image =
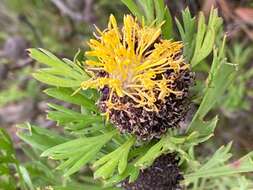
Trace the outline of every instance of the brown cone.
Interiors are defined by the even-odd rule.
[[[138,179],[134,182],[129,184],[127,180],[122,183],[123,188],[126,190],[181,190],[182,188],[180,185],[180,181],[183,180],[183,177],[179,170],[178,165],[179,160],[177,159],[175,154],[166,154],[168,155],[163,155],[156,159],[152,166],[140,172]]]

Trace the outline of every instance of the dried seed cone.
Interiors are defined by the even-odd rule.
[[[170,128],[174,128],[179,126],[180,121],[184,120],[184,118],[189,108],[189,88],[193,83],[193,74],[188,68],[187,70],[183,70],[176,74],[169,70],[166,72],[166,76],[168,79],[172,77],[175,78],[174,82],[170,85],[173,90],[183,92],[180,96],[173,94],[165,98],[165,101],[158,101],[154,104],[158,107],[158,111],[148,111],[142,108],[137,108],[135,104],[132,99],[126,96],[121,98],[115,95],[113,97],[114,102],[120,102],[125,108],[121,110],[115,109],[111,109],[109,118],[112,123],[123,133],[130,133],[136,135],[139,139],[144,140],[149,140],[153,138],[159,138]],[[109,97],[110,88],[106,87],[102,91],[102,96],[99,105],[102,112],[106,112],[107,108],[106,103]]]
[[[179,170],[178,165],[179,160],[175,157],[175,154],[166,154],[168,155],[163,155],[156,159],[152,166],[140,172],[138,179],[136,181],[132,183],[128,183],[126,180],[122,185],[125,190],[182,190],[182,188],[180,185],[180,181],[183,180],[183,177]]]

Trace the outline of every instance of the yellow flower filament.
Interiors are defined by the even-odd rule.
[[[131,98],[135,102],[137,107],[142,107],[147,110],[152,111],[158,111],[154,103],[158,100],[164,101],[166,97],[172,93],[177,95],[181,93],[181,92],[168,88],[168,83],[174,82],[173,79],[165,78],[164,74],[168,69],[172,70],[176,73],[178,73],[180,69],[187,69],[186,65],[182,64],[184,60],[182,57],[176,58],[180,52],[183,46],[181,42],[173,42],[170,40],[160,40],[161,32],[161,27],[152,25],[150,26],[139,25],[136,19],[129,15],[124,16],[123,28],[120,30],[114,17],[111,14],[107,29],[103,31],[97,30],[100,36],[95,39],[91,39],[88,44],[91,50],[86,52],[87,56],[95,57],[95,60],[88,60],[85,62],[86,66],[86,70],[93,76],[88,81],[84,81],[81,85],[81,89],[93,88],[100,89],[106,86],[108,86],[110,90],[110,95],[107,102],[108,112],[112,109],[123,109],[124,106],[120,105],[116,102],[113,102],[113,93],[120,97],[127,96]],[[102,70],[108,74],[106,77],[98,77],[95,73]],[[162,76],[158,79],[154,79],[158,75]],[[157,97],[157,91],[159,94]]]

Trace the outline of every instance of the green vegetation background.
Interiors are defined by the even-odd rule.
[[[56,128],[54,122],[48,122],[45,111],[49,100],[52,109],[64,109],[56,105],[57,101],[49,99],[42,91],[47,87],[34,80],[30,74],[41,67],[27,56],[26,49],[31,47],[48,49],[60,58],[68,58],[72,60],[78,49],[82,51],[86,49],[85,41],[90,38],[94,30],[93,24],[105,29],[108,16],[112,13],[121,21],[123,14],[130,11],[118,0],[89,0],[85,1],[79,0],[53,1],[41,0],[2,0],[0,4],[0,183],[0,189],[32,189],[36,186],[46,188],[45,184],[53,184],[56,189],[64,189],[61,184],[67,184],[67,189],[77,189],[86,188],[91,190],[101,189],[100,182],[94,181],[89,175],[81,176],[76,175],[70,182],[70,178],[62,178],[61,171],[51,169],[57,166],[44,158],[39,158],[39,154],[22,143],[16,135],[17,124],[28,121],[36,125],[42,126],[46,129],[28,125],[23,128],[29,128],[34,135],[38,134],[37,141],[40,141],[42,133],[54,137],[54,131],[61,133],[62,129]],[[230,16],[220,4],[219,10],[225,21],[225,29],[228,33],[228,56],[231,64],[236,63],[237,72],[233,84],[229,86],[226,97],[220,100],[219,106],[213,114],[221,114],[219,126],[213,139],[198,150],[202,155],[210,155],[220,146],[229,142],[234,141],[233,153],[237,159],[253,149],[252,143],[253,131],[252,126],[253,120],[252,103],[253,89],[252,78],[253,74],[252,65],[252,37],[249,33],[252,26],[245,17],[235,12],[236,19],[225,19]],[[180,17],[180,13],[187,5],[196,17],[201,9],[206,13],[211,9],[210,1],[170,1],[169,6],[172,16]],[[251,9],[253,3],[249,1],[231,1],[230,5],[238,9],[242,7]],[[247,188],[247,183],[253,183],[245,178],[238,178],[238,183]],[[207,62],[197,69],[201,72],[208,72],[210,68]],[[230,144],[219,150],[225,155],[229,157]],[[52,89],[48,89],[45,93],[57,98],[57,92]],[[192,30],[185,32],[181,29],[180,35],[185,37],[184,41],[190,40],[187,32]],[[58,121],[59,117],[52,113],[47,116],[51,119]],[[230,178],[222,179],[223,184],[229,184],[233,182]],[[43,143],[35,144],[39,150],[45,150],[47,147],[41,147]],[[65,99],[64,107],[71,108],[70,102]],[[195,60],[199,57],[196,54],[196,59],[191,60],[197,64],[203,60]],[[48,148],[56,143],[53,139],[52,142],[48,142]],[[200,84],[196,83],[196,90],[203,88]],[[59,142],[64,142],[66,137],[59,137]],[[233,28],[238,22],[244,25]],[[52,134],[48,134],[47,128],[51,129]],[[221,181],[217,180],[214,184],[219,185]],[[17,176],[22,176],[22,180],[18,180]],[[86,174],[91,171],[80,171]],[[208,110],[205,106],[201,111]],[[236,28],[239,32],[233,33]],[[197,177],[193,175],[188,179]],[[61,94],[70,93],[65,91]]]

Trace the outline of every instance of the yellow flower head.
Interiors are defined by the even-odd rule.
[[[114,100],[113,96],[123,97],[127,96],[133,100],[137,107],[141,107],[147,110],[153,111],[157,111],[157,108],[155,104],[158,100],[164,101],[166,97],[172,93],[178,95],[182,92],[174,90],[170,87],[176,77],[166,77],[165,74],[168,70],[173,71],[175,74],[187,68],[180,53],[183,46],[181,42],[174,42],[170,40],[161,40],[161,26],[154,26],[154,24],[149,26],[141,25],[130,15],[124,16],[123,28],[119,28],[114,16],[111,15],[108,24],[108,28],[103,31],[97,29],[99,35],[96,35],[96,39],[91,39],[88,44],[91,50],[86,52],[86,55],[95,58],[86,61],[86,71],[92,75],[89,81],[84,81],[81,85],[81,89],[93,88],[100,89],[107,86],[110,90],[110,95],[107,101],[107,109],[122,109],[122,105]],[[97,73],[105,73],[105,75],[101,76]]]

